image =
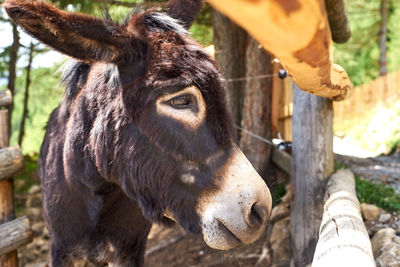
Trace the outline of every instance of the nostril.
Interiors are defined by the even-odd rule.
[[[248,216],[248,222],[250,226],[255,226],[259,227],[263,225],[267,219],[268,213],[268,212],[267,208],[263,206],[258,204],[259,203],[254,203],[251,208],[250,212]]]

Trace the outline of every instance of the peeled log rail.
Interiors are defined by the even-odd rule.
[[[12,98],[11,91],[7,90],[1,90],[0,93],[0,107],[7,106],[8,106],[12,104]]]
[[[360,205],[355,193],[355,181],[353,173],[346,169],[342,169],[335,173],[329,180],[325,197],[324,211],[322,221],[320,228],[319,238],[315,252],[312,267],[319,267],[339,266],[343,267],[362,266],[364,267],[375,266],[375,263],[371,247],[371,243],[366,229],[361,216]]]
[[[333,45],[324,0],[287,0],[283,1],[277,0],[260,0],[256,1],[242,0],[207,0],[214,8],[227,16],[250,33],[264,48],[276,56],[298,86],[306,92],[338,101],[348,96],[353,87],[344,68],[332,63],[333,55]]]
[[[14,220],[0,225],[0,256],[15,250],[20,247],[29,243],[32,241],[32,232],[30,226],[29,219],[25,216]]]
[[[12,147],[8,147],[3,149],[0,149],[0,180],[11,177],[12,176],[20,171],[24,170],[24,162],[22,154],[20,149],[17,145]]]
[[[278,150],[277,148],[273,148],[271,158],[273,163],[275,163],[282,171],[288,175],[291,175],[291,155],[288,153],[284,151]]]

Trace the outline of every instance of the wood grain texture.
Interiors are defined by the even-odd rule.
[[[0,110],[0,148],[3,148],[8,146],[9,145],[9,141],[8,134],[9,136],[8,129],[8,110]]]
[[[325,201],[322,222],[320,227],[318,243],[316,249],[312,266],[314,267],[353,266],[374,267],[375,263],[368,233],[362,219],[359,201],[356,196],[355,187],[355,181],[353,173],[349,170],[341,169],[332,176],[329,181],[326,188]]]
[[[284,151],[281,151],[275,148],[273,148],[272,151],[271,159],[273,163],[274,163],[285,173],[290,176],[292,172],[291,171],[291,165],[292,159],[290,154]]]
[[[0,225],[0,255],[3,255],[31,242],[32,238],[32,232],[30,226],[29,219],[25,216],[14,220]]]
[[[20,146],[12,146],[14,147],[9,147],[1,149],[0,150],[0,180],[10,177],[23,170],[24,168],[24,161],[23,156],[19,147]]]
[[[1,90],[0,93],[0,107],[7,106],[11,105],[12,103],[12,98],[11,91],[9,90]]]
[[[299,87],[306,92],[335,100],[343,100],[352,90],[353,86],[344,69],[332,63],[333,55],[333,48],[330,30],[324,1],[306,0],[301,1],[297,0],[260,0],[256,1],[242,0],[207,0],[213,7],[230,18],[246,30],[267,50],[277,57]]]
[[[228,18],[214,9],[212,12],[212,22],[215,26],[214,29],[213,42],[215,46],[215,58],[219,65],[221,72],[226,79],[244,77],[246,72],[246,52],[249,35],[247,33]],[[244,88],[247,81],[236,81],[232,82],[226,83],[228,105],[231,111],[235,124],[240,126],[242,118],[242,113],[244,94]]]
[[[250,79],[246,81],[244,92],[241,127],[251,132],[270,140],[272,138],[271,119],[272,82],[272,79]],[[257,172],[263,177],[267,177],[268,168],[271,150],[271,145],[256,139],[252,136],[241,132],[240,147]],[[250,38],[246,53],[246,77],[251,77],[269,74],[273,72],[272,58],[254,39]]]
[[[3,180],[0,180],[0,224],[14,219],[15,217],[14,209],[13,188],[13,179],[7,179]],[[0,110],[0,148],[3,148],[9,145],[9,123],[8,110]],[[0,267],[18,267],[18,261],[17,252],[16,250],[9,253],[0,256]],[[4,162],[1,159],[0,162]]]
[[[294,201],[291,212],[292,256],[294,260],[295,266],[305,266],[312,262],[313,257],[318,238],[319,228],[321,222],[323,210],[323,202],[326,182],[333,171],[333,116],[332,101],[328,99],[308,94],[294,86],[293,138],[292,149],[292,178],[294,186]]]

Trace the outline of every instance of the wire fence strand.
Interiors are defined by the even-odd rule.
[[[258,140],[268,144],[272,146],[275,146],[275,144],[271,141],[256,134],[247,130],[242,127],[241,126],[235,125],[237,129],[238,129],[243,132],[253,137]]]
[[[275,77],[279,75],[277,74],[267,74],[265,75],[251,76],[235,78],[225,79],[225,82],[229,83],[230,82],[246,81],[250,80],[259,79],[265,79]]]

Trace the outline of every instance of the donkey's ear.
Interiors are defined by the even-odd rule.
[[[37,2],[21,0],[6,0],[3,5],[8,14],[13,21],[31,35],[44,43],[65,54],[80,60],[90,61],[102,61],[116,63],[120,63],[134,58],[140,56],[138,50],[133,51],[134,41],[140,42],[138,39],[127,36],[123,28],[111,22],[95,18],[87,15],[62,11],[51,5],[41,1]],[[138,46],[143,48],[143,45]]]
[[[202,0],[170,0],[167,5],[167,13],[172,17],[178,20],[183,23],[183,26],[187,29],[189,28],[195,19],[197,15],[201,9],[202,5]]]

